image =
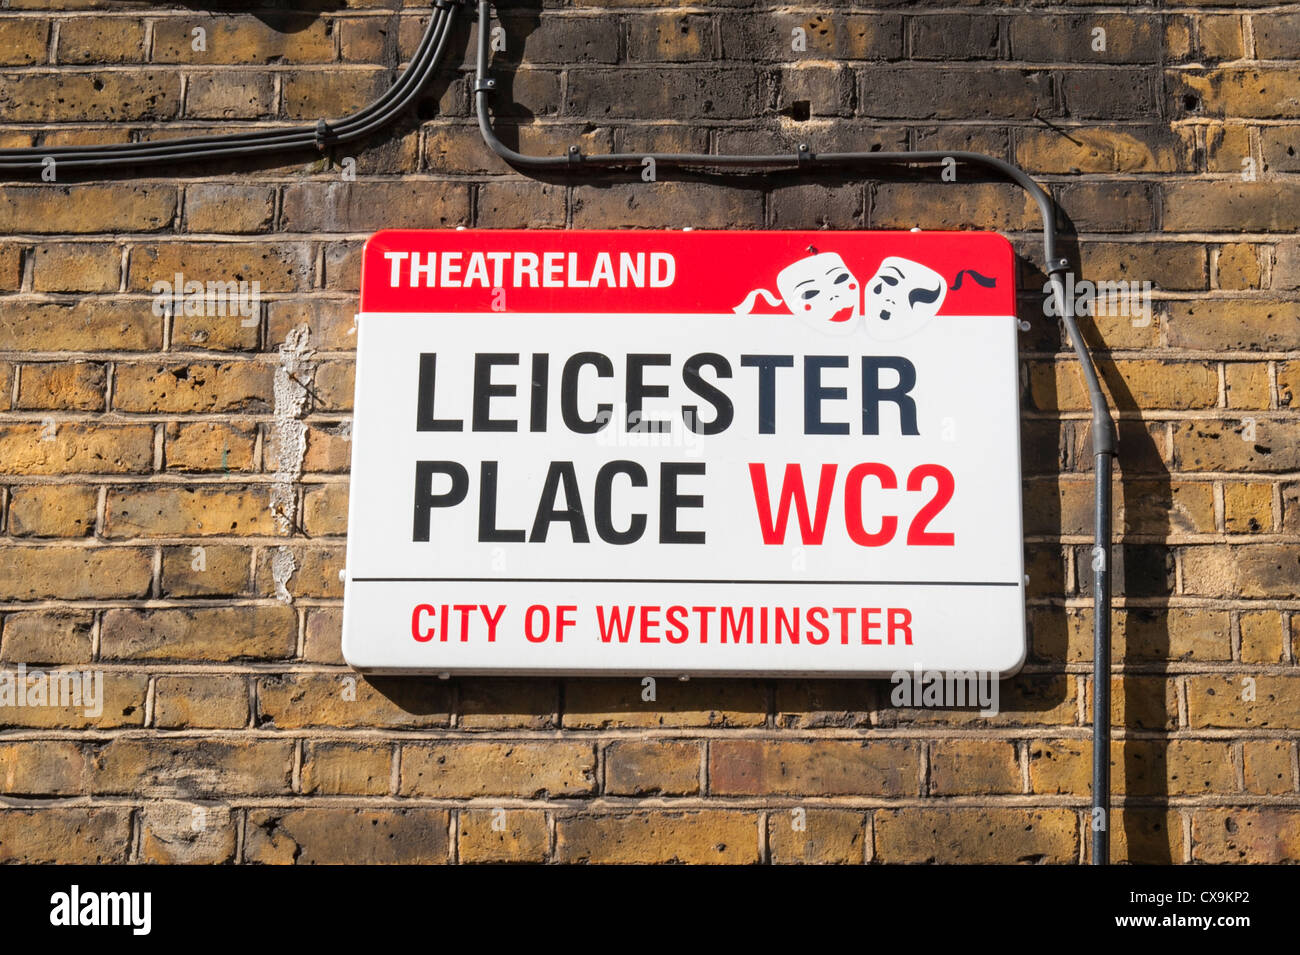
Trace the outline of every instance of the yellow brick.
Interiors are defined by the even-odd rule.
[[[766,696],[760,682],[741,680],[694,680],[686,682],[664,679],[657,680],[655,703],[642,700],[643,688],[639,679],[626,678],[621,680],[585,680],[572,682],[566,686],[565,726],[573,728],[724,726],[762,726],[766,720]]]
[[[105,659],[128,660],[165,660],[219,662],[238,659],[283,659],[293,654],[297,639],[297,617],[292,608],[285,606],[258,606],[254,607],[209,607],[143,610],[111,609],[105,612],[101,629],[101,654]]]
[[[943,740],[932,743],[930,755],[930,792],[935,795],[963,795],[1022,792],[1022,785],[1020,766],[1014,743],[1009,741],[973,740]]]
[[[119,287],[122,253],[116,245],[96,243],[65,243],[37,246],[33,274],[33,286],[35,290],[49,292],[116,292]]]
[[[917,745],[909,741],[875,740],[869,742],[826,740],[812,742],[747,740],[718,740],[711,743],[709,757],[709,784],[711,793],[725,795],[757,795],[762,794],[907,796],[917,793],[919,786],[919,758]]]
[[[293,741],[265,739],[237,741],[218,739],[116,737],[110,741],[98,744],[92,754],[91,790],[98,795],[130,795],[155,798],[286,794],[290,792],[295,748]]]
[[[1185,858],[1184,838],[1181,814],[1176,811],[1162,811],[1158,809],[1136,808],[1125,809],[1117,807],[1111,811],[1110,856],[1112,862],[1128,862],[1140,864],[1180,864]],[[1091,831],[1084,843],[1084,859],[1087,864],[1091,859]]]
[[[558,684],[554,681],[535,677],[515,678],[467,678],[459,680],[458,696],[459,710],[457,722],[458,727],[472,730],[517,728],[538,730],[557,728]]]
[[[656,795],[693,795],[699,793],[702,749],[699,743],[684,741],[640,741],[631,740],[612,743],[605,751],[605,791],[610,794],[635,796]]]
[[[7,65],[25,66],[45,62],[46,57],[50,24],[47,20],[25,19],[7,19],[0,22],[0,64]]]
[[[1245,673],[1231,676],[1206,675],[1188,677],[1186,693],[1189,723],[1192,727],[1229,728],[1300,729],[1300,676]]]
[[[86,760],[80,745],[72,741],[43,740],[0,744],[0,793],[6,796],[23,797],[76,796],[84,793],[86,784]]]
[[[446,726],[450,720],[450,701],[446,684],[424,681],[417,687],[411,687],[394,700],[376,688],[370,681],[350,671],[337,673],[322,674],[302,673],[263,677],[258,682],[259,725],[288,729],[316,726],[339,728],[370,727],[421,727]]]
[[[346,550],[342,546],[289,544],[284,546],[294,559],[292,571],[283,588],[295,597],[330,598],[342,598],[343,586],[339,576],[345,565]],[[280,549],[265,548],[260,551],[254,579],[255,591],[264,596],[279,596],[279,587],[275,580],[273,562]]]
[[[1098,173],[1169,172],[1178,171],[1184,167],[1183,150],[1178,142],[1171,137],[1152,136],[1145,130],[1136,133],[1118,129],[1084,128],[1071,128],[1068,137],[1054,130],[1028,128],[1018,133],[1016,155],[1019,164],[1033,170],[1056,173]]]
[[[782,809],[770,811],[768,819],[768,844],[771,861],[775,864],[805,863],[812,864],[860,864],[864,863],[865,819],[863,812],[839,810],[804,809],[800,807],[792,810]]]
[[[1236,789],[1230,741],[1177,740],[1166,742],[1143,740],[1112,741],[1110,763],[1113,792],[1120,794],[1160,796],[1168,795],[1233,794]],[[1091,793],[1091,742],[1087,740],[1033,741],[1030,745],[1030,782],[1032,792],[1085,796]]]
[[[1245,789],[1249,793],[1265,795],[1287,795],[1296,791],[1292,758],[1292,744],[1284,740],[1246,740],[1243,744]]]
[[[1076,814],[1070,809],[983,809],[969,808],[937,809],[905,808],[878,810],[875,814],[875,859],[887,863],[936,863],[943,864],[1070,863],[1076,860],[1078,852],[1079,826]]]
[[[1218,250],[1215,268],[1216,288],[1238,290],[1261,288],[1262,276],[1257,248],[1253,244],[1238,243],[1223,246]]]
[[[79,361],[30,364],[22,365],[17,408],[28,410],[77,410],[90,411],[103,409],[105,402],[106,370],[102,364]]]
[[[222,596],[248,593],[250,589],[251,548],[234,545],[212,544],[187,544],[163,548],[162,577],[162,595],[167,596]]]
[[[161,728],[178,729],[202,728],[237,729],[248,725],[250,707],[247,681],[241,675],[208,675],[161,676],[156,680],[155,699],[155,724]]]
[[[402,749],[400,794],[446,798],[470,798],[480,796],[514,796],[530,798],[551,798],[594,794],[596,789],[594,748],[587,742],[452,742],[427,745],[406,744]]]
[[[274,369],[270,364],[248,361],[202,362],[167,364],[118,364],[114,375],[113,405],[116,410],[131,412],[189,412],[270,411],[272,406]]]
[[[140,853],[142,861],[153,864],[197,864],[215,865],[233,862],[237,839],[235,813],[228,807],[212,803],[166,802],[151,802],[140,812],[141,844]]]
[[[1282,614],[1276,611],[1261,611],[1259,612],[1242,612],[1240,616],[1241,650],[1242,661],[1250,663],[1280,663],[1283,659],[1283,639]]]
[[[133,351],[157,350],[162,345],[162,319],[152,315],[149,303],[87,299],[63,303],[40,303],[7,305],[0,315],[0,349],[20,351],[93,351],[110,350]]]
[[[1272,484],[1263,483],[1224,482],[1224,503],[1225,529],[1230,533],[1267,533],[1273,531],[1272,504]]]
[[[251,423],[204,422],[174,422],[167,425],[164,432],[164,452],[165,466],[170,470],[195,471],[246,471],[252,469],[258,429]]]
[[[364,810],[360,809],[311,807],[294,809],[254,809],[249,811],[244,856],[247,862],[266,864],[402,864],[409,865],[444,864],[449,861],[448,813],[444,810],[417,808]]]
[[[90,661],[92,653],[92,632],[94,620],[90,612],[27,611],[6,614],[0,634],[0,659],[8,664],[25,663],[29,665],[54,664],[83,664]]]
[[[91,474],[114,474],[147,473],[152,469],[154,428],[147,425],[121,425],[69,423],[53,420],[46,422],[0,425],[0,473],[30,476],[84,473]]]
[[[1271,402],[1271,389],[1267,364],[1262,362],[1251,363],[1239,362],[1232,362],[1225,365],[1226,392],[1228,407],[1236,409],[1267,410]]]
[[[56,60],[61,63],[84,64],[135,63],[143,62],[145,23],[135,18],[88,17],[84,15],[63,20],[60,25]]]
[[[303,529],[313,538],[325,536],[344,536],[347,532],[347,524],[349,485],[345,483],[329,483],[309,487],[304,491],[303,506]]]
[[[557,859],[562,862],[661,864],[673,862],[691,864],[751,864],[759,861],[758,827],[760,818],[756,813],[733,810],[667,811],[565,817],[557,820]]]
[[[128,286],[133,290],[150,291],[158,280],[173,283],[176,273],[184,274],[186,281],[258,282],[261,293],[299,291],[310,289],[314,265],[312,247],[306,243],[226,242],[198,242],[176,241],[134,247],[131,256]]]
[[[0,812],[0,862],[35,864],[121,864],[126,862],[130,844],[132,808],[123,806],[99,808],[42,808],[38,810],[7,809]]]
[[[1174,362],[1135,360],[1102,364],[1102,375],[1112,396],[1117,393],[1145,409],[1156,408],[1178,410],[1214,408],[1218,400],[1218,373],[1211,362]],[[1089,407],[1086,390],[1073,362],[1034,362],[1030,368],[1030,392],[1034,407],[1043,410],[1084,410]]]
[[[141,548],[56,546],[0,547],[0,564],[6,571],[0,575],[0,600],[141,598],[148,596],[152,578],[152,559],[149,551]]]
[[[539,863],[546,860],[549,846],[549,835],[545,813],[533,810],[510,809],[462,810],[459,816],[460,823],[458,849],[459,861],[469,863]]]
[[[269,492],[264,486],[244,487],[204,487],[200,489],[164,486],[162,487],[111,488],[107,498],[105,535],[110,538],[274,535],[276,531],[269,505]]]
[[[302,791],[306,794],[387,796],[390,791],[392,760],[392,751],[388,746],[367,744],[321,741],[308,743],[305,748],[302,775]]]
[[[98,493],[94,487],[71,485],[33,485],[16,487],[12,492],[9,514],[9,530],[14,536],[59,537],[86,537],[94,534]]]
[[[127,183],[100,184],[0,186],[0,219],[7,231],[15,233],[68,234],[157,231],[171,225],[177,209],[177,188],[169,184],[135,185]],[[92,78],[87,78],[81,88],[89,88]],[[162,87],[161,82],[152,95],[157,98]],[[105,90],[106,97],[111,98],[116,90]],[[20,120],[18,115],[9,115],[8,120]],[[43,119],[43,113],[36,111],[32,114]],[[140,82],[148,83],[149,77],[141,77]],[[78,119],[96,118],[86,115]],[[174,93],[179,93],[178,81]]]
[[[1195,861],[1210,863],[1234,863],[1275,864],[1300,862],[1300,812],[1289,808],[1224,809],[1209,808],[1195,810],[1192,814],[1193,857]]]
[[[255,16],[244,14],[210,17],[186,15],[159,20],[155,26],[153,60],[159,63],[199,63],[243,66],[274,63],[323,63],[332,61],[334,48],[330,23],[316,17],[308,24],[300,23],[292,12],[282,11]],[[205,30],[206,49],[194,50],[194,28]]]
[[[52,705],[47,673],[33,674],[29,667],[26,693],[29,706],[7,706],[0,710],[0,726],[46,730],[57,729],[92,729],[139,728],[144,725],[145,701],[148,685],[148,675],[104,670],[102,683],[95,677],[95,699],[93,703],[83,694],[79,701],[75,691],[83,685],[67,683],[67,690],[60,690],[59,705]],[[31,705],[32,693],[46,689],[47,705]],[[87,669],[84,664],[75,668],[76,672],[84,674]]]

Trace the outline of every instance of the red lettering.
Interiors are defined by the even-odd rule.
[[[920,491],[926,477],[933,477],[937,484],[935,495],[917,514],[908,528],[907,545],[926,546],[954,546],[954,534],[946,532],[931,532],[927,530],[929,524],[951,500],[954,494],[955,482],[953,475],[947,468],[937,464],[923,464],[910,471],[907,483],[907,491]]]
[[[495,642],[497,626],[505,609],[505,605],[498,605],[494,615],[489,613],[489,607],[486,605],[480,605],[480,609],[488,628],[488,643]]]
[[[525,615],[525,635],[527,640],[536,643],[544,642],[549,636],[550,623],[549,610],[543,605],[533,605],[527,608]],[[535,613],[540,613],[542,617],[542,624],[540,634],[534,625],[533,621]]]
[[[600,638],[602,642],[609,643],[612,637],[616,637],[619,643],[626,643],[628,639],[635,614],[634,608],[630,606],[626,608],[626,619],[620,612],[620,608],[616,607],[610,608],[610,620],[606,621],[604,606],[597,606],[598,625],[600,630]]]
[[[420,618],[422,614],[434,615],[437,608],[427,604],[417,604],[413,610],[411,620],[411,630],[413,639],[419,642],[427,642],[431,640],[435,632],[435,628],[431,626],[424,630],[420,629]]]
[[[792,463],[786,465],[779,497],[777,516],[774,522],[771,510],[770,494],[765,467],[762,463],[749,463],[749,468],[762,537],[766,545],[784,544],[791,503],[796,507],[802,541],[806,545],[821,545],[833,494],[837,464],[823,464],[820,469],[815,518],[810,517],[806,492],[800,466]]]
[[[657,616],[660,610],[659,606],[641,606],[640,611],[641,620],[640,625],[640,643],[659,643],[658,636],[650,637],[649,632],[650,627],[659,625]]]
[[[909,609],[903,608],[890,608],[888,612],[888,642],[891,646],[895,644],[895,632],[901,632],[905,638],[904,645],[912,646],[912,633],[911,629],[912,615]]]
[[[854,543],[865,547],[881,546],[893,539],[897,529],[898,519],[893,516],[882,516],[880,531],[873,533],[868,532],[864,527],[862,512],[862,487],[864,479],[869,476],[877,478],[884,490],[893,490],[897,488],[897,477],[889,467],[880,463],[869,462],[856,465],[848,472],[845,489],[845,515],[847,532]]]
[[[862,608],[862,643],[865,645],[881,645],[883,641],[878,638],[872,639],[869,632],[873,629],[879,629],[881,624],[872,620],[873,616],[879,613],[880,608]]]

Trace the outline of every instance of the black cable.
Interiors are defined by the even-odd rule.
[[[1110,477],[1117,444],[1117,434],[1095,365],[1065,295],[1060,275],[1069,270],[1070,262],[1058,253],[1054,202],[1047,193],[1021,168],[998,158],[977,153],[932,151],[815,153],[804,143],[792,154],[719,155],[709,154],[619,153],[584,155],[575,144],[562,156],[528,156],[506,146],[494,133],[488,103],[497,83],[488,74],[488,44],[489,0],[479,0],[475,94],[478,123],[486,144],[505,161],[521,169],[571,171],[581,167],[636,168],[649,159],[667,168],[716,169],[807,169],[830,166],[933,165],[954,161],[986,169],[1021,186],[1035,201],[1042,217],[1045,264],[1053,295],[1087,387],[1092,414],[1091,434],[1094,457],[1095,524],[1093,557],[1094,617],[1094,649],[1093,810],[1101,814],[1100,826],[1093,820],[1092,860],[1095,865],[1108,863],[1109,781],[1110,560],[1112,529]]]
[[[35,147],[0,149],[0,171],[41,171],[51,159],[57,168],[103,168],[163,163],[176,163],[216,157],[240,157],[315,148],[319,150],[360,139],[392,122],[417,97],[443,58],[460,0],[437,0],[436,9],[405,71],[379,98],[354,114],[332,123],[321,120],[311,125],[224,135],[193,136],[158,142],[136,142],[88,146]]]

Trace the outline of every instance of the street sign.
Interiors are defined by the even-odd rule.
[[[1007,240],[991,232],[381,231],[365,247],[358,338],[343,639],[346,661],[361,670],[454,673],[883,676],[905,669],[1014,672],[1025,655],[1014,255]]]

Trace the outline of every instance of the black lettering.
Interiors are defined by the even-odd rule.
[[[693,356],[686,361],[683,368],[683,379],[688,389],[712,405],[715,410],[714,420],[707,422],[700,421],[698,406],[683,406],[682,413],[684,421],[693,432],[704,435],[714,435],[725,431],[734,420],[734,407],[728,396],[713,384],[703,379],[699,371],[705,367],[712,368],[719,378],[732,378],[732,369],[729,362],[721,355],[714,353],[702,353]]]
[[[547,423],[549,366],[549,354],[534,354],[532,360],[530,416],[530,432],[546,432]]]
[[[759,434],[775,434],[776,413],[775,408],[775,388],[776,368],[781,367],[792,367],[794,363],[793,357],[786,355],[742,355],[741,360],[742,367],[755,367],[759,369]]]
[[[475,355],[472,430],[476,432],[512,432],[517,430],[517,422],[513,420],[493,419],[490,415],[490,402],[493,397],[507,397],[516,395],[516,386],[512,384],[499,384],[491,382],[492,368],[501,365],[518,365],[519,353],[481,353]]]
[[[914,365],[907,359],[900,356],[863,356],[862,361],[862,411],[863,433],[867,435],[878,435],[880,424],[879,404],[883,401],[893,402],[898,408],[901,434],[918,436],[916,404],[910,393],[916,383],[916,373]],[[892,368],[900,378],[897,384],[888,388],[882,388],[880,384],[880,368]]]
[[[437,419],[434,415],[436,365],[437,353],[421,353],[419,357],[419,368],[417,392],[417,417],[416,430],[421,432],[438,431],[463,431],[463,421],[458,419]]]
[[[601,467],[596,479],[594,499],[594,521],[599,537],[607,543],[622,545],[634,543],[643,536],[647,525],[646,515],[635,513],[631,515],[629,527],[626,531],[619,531],[613,526],[612,509],[612,481],[618,474],[626,475],[630,480],[632,486],[644,488],[648,483],[646,471],[641,465],[633,461],[621,460],[610,462]]]
[[[598,404],[596,418],[589,420],[583,419],[578,408],[578,376],[584,366],[594,367],[599,378],[613,378],[613,364],[607,356],[596,352],[582,352],[571,356],[565,364],[561,384],[561,406],[564,423],[570,431],[580,434],[593,434],[607,426],[613,415],[613,405],[605,403]]]
[[[573,461],[557,461],[550,464],[528,542],[545,542],[551,523],[564,522],[569,523],[572,540],[576,543],[588,543],[590,539],[585,522]],[[562,482],[566,507],[562,509],[556,507],[556,498]]]
[[[849,433],[848,423],[823,421],[821,404],[825,400],[843,399],[847,397],[847,389],[842,387],[826,387],[821,384],[821,373],[824,368],[848,368],[848,356],[811,356],[805,356],[804,381],[804,434],[832,435]]]
[[[469,483],[467,470],[460,463],[452,461],[416,461],[414,506],[413,541],[426,542],[430,540],[431,510],[436,507],[453,507],[462,502],[467,495]],[[430,489],[435,474],[447,475],[451,481],[450,489],[441,494],[433,494]]]
[[[680,531],[677,526],[678,508],[703,508],[704,499],[702,495],[679,495],[677,486],[679,475],[705,475],[705,466],[704,462],[692,463],[682,463],[662,462],[661,467],[660,510],[660,543],[705,544],[705,531]]]
[[[498,494],[498,461],[483,461],[481,465],[478,533],[480,542],[525,542],[525,534],[524,530],[502,529],[496,528],[496,510]]]
[[[627,418],[627,431],[632,432],[669,432],[671,423],[665,420],[644,421],[643,403],[645,398],[667,398],[670,390],[666,385],[647,385],[644,381],[644,369],[649,366],[667,366],[671,364],[671,356],[666,354],[628,354],[626,368],[625,398]]]

